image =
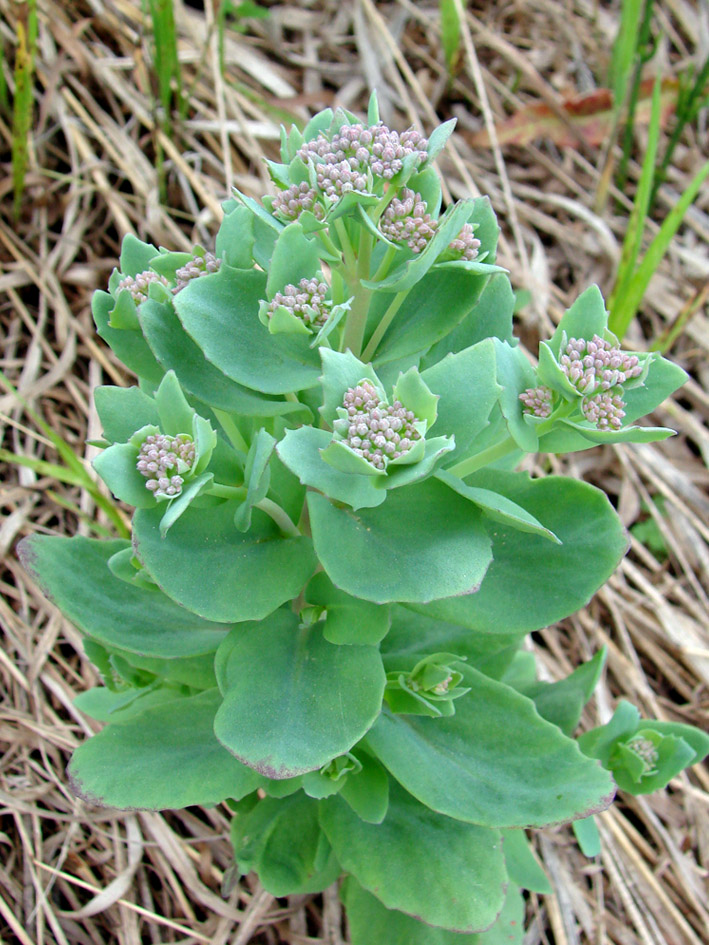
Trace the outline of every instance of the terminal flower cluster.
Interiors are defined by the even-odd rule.
[[[581,408],[585,418],[590,422],[595,423],[600,430],[614,429],[620,429],[625,415],[625,403],[620,394],[608,390],[583,399]]]
[[[117,291],[128,290],[131,296],[137,306],[148,298],[149,284],[157,282],[167,286],[169,281],[163,276],[151,270],[147,270],[137,274],[136,276],[125,276],[119,283],[117,287]]]
[[[643,763],[645,769],[643,774],[646,776],[656,773],[659,756],[657,748],[651,739],[639,733],[625,743],[625,747],[632,751]]]
[[[174,497],[180,493],[184,480],[181,474],[190,470],[195,460],[195,447],[191,437],[185,433],[174,437],[162,434],[152,434],[147,436],[139,451],[136,468],[147,479],[146,488],[158,496]]]
[[[595,334],[591,340],[571,338],[559,360],[561,367],[573,385],[583,394],[590,395],[599,390],[610,390],[641,374],[642,369],[637,356],[628,354]]]
[[[344,193],[354,190],[362,191],[368,188],[369,174],[389,181],[404,167],[404,158],[416,153],[419,164],[427,159],[428,140],[412,127],[400,134],[380,122],[370,128],[358,123],[343,126],[331,137],[321,133],[318,137],[302,146],[296,154],[304,161],[313,161],[316,165],[318,186],[330,199],[337,199]]]
[[[364,379],[359,385],[346,391],[343,398],[343,404],[349,420],[348,432],[344,441],[357,455],[361,456],[377,469],[384,470],[388,461],[399,458],[411,449],[414,441],[420,439],[420,433],[414,427],[417,419],[412,411],[405,409],[398,399],[390,406],[382,405],[374,384]]]
[[[383,235],[394,242],[405,242],[412,251],[417,254],[424,250],[435,234],[439,223],[427,211],[422,195],[409,188],[403,188],[400,192],[400,196],[393,199],[386,209],[379,224],[379,228]],[[473,260],[478,254],[481,241],[474,237],[473,227],[466,222],[457,236],[448,246],[448,250],[465,260]]]
[[[552,411],[552,390],[544,385],[539,387],[526,389],[519,397],[524,405],[524,413],[528,413],[541,418],[548,418]]]
[[[312,212],[316,218],[322,219],[324,212],[322,207],[318,200],[318,192],[305,181],[299,184],[295,184],[280,192],[273,199],[272,208],[273,212],[288,220],[293,221],[297,220],[301,213],[308,211]]]
[[[328,305],[325,299],[329,286],[316,278],[308,279],[303,278],[297,285],[290,284],[286,286],[282,292],[277,292],[266,310],[270,318],[278,307],[283,306],[309,326],[321,327],[325,322],[329,314]]]
[[[192,279],[218,271],[222,261],[212,252],[207,252],[203,255],[196,255],[192,260],[183,266],[177,269],[175,274],[176,284],[172,290],[173,294],[180,292]]]

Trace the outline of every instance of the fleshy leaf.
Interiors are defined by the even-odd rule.
[[[84,743],[75,751],[68,769],[68,774],[73,791],[88,803],[125,809],[159,810],[197,805],[213,805],[228,797],[238,799],[255,790],[260,784],[259,776],[234,758],[219,744],[212,731],[213,718],[220,701],[218,690],[210,690],[188,698],[180,698],[147,709],[142,713],[122,721],[111,722],[99,733]]]
[[[302,278],[313,278],[319,268],[318,241],[306,238],[299,222],[293,222],[286,226],[279,235],[274,248],[269,271],[266,291],[268,299],[272,299],[277,292],[283,290],[287,284],[297,285]]]
[[[78,629],[104,644],[144,655],[170,659],[215,651],[225,637],[228,626],[203,620],[176,604],[158,590],[147,590],[127,583],[113,576],[106,563],[115,554],[131,546],[124,540],[100,541],[81,537],[67,538],[35,535],[23,540],[18,547],[21,560],[43,591]]]
[[[318,892],[335,882],[341,870],[318,823],[318,803],[298,791],[285,799],[266,798],[261,800],[248,812],[237,814],[232,823],[231,835],[237,866],[242,873],[256,871],[264,888],[274,896],[283,897],[288,895]]]
[[[503,850],[507,871],[511,881],[517,886],[531,891],[543,894],[552,894],[552,888],[547,877],[532,850],[523,830],[519,829],[506,829],[502,831],[503,843]],[[573,821],[574,826],[584,821]]]
[[[566,734],[570,736],[579,722],[583,708],[590,698],[600,677],[606,659],[606,648],[602,647],[592,659],[580,665],[567,677],[555,683],[536,682],[522,690],[524,694],[533,699],[541,716],[559,727]]]
[[[471,934],[462,934],[430,926],[396,910],[387,909],[376,897],[362,888],[350,875],[343,885],[341,894],[346,907],[352,945],[372,945],[379,942],[389,945],[521,945],[524,928],[524,901],[516,887],[508,886],[504,909],[496,922],[488,931]]]
[[[215,506],[197,509],[192,505],[162,539],[159,528],[162,509],[139,509],[134,519],[134,545],[138,556],[167,595],[184,607],[210,620],[233,622],[262,619],[286,601],[298,595],[315,568],[315,561],[310,540],[306,537],[284,538],[273,521],[258,510],[254,510],[252,528],[245,535],[234,529],[234,515],[239,503],[228,501]]]
[[[224,644],[224,658],[218,657],[220,686],[224,694],[224,702],[216,716],[215,731],[218,739],[240,760],[272,779],[283,779],[317,769],[352,747],[372,725],[380,710],[385,680],[380,657],[376,647],[366,646],[341,647],[330,643],[323,637],[320,625],[299,628],[297,617],[292,611],[279,610],[264,622],[248,623],[235,629]]]
[[[393,601],[425,602],[457,594],[472,594],[480,584],[491,560],[489,540],[482,526],[482,515],[473,505],[455,494],[433,478],[404,488],[388,492],[386,502],[377,508],[354,511],[334,506],[328,499],[315,493],[309,493],[308,498],[313,538],[317,555],[335,586],[355,596],[378,603]]]
[[[507,879],[499,832],[442,816],[424,807],[394,782],[390,787],[389,809],[382,824],[365,824],[338,795],[320,803],[320,822],[343,869],[377,897],[387,908],[402,911],[432,925],[460,932],[476,932],[491,926],[503,907]]]
[[[146,381],[154,387],[158,386],[164,373],[144,338],[140,330],[124,330],[112,328],[109,323],[110,315],[116,301],[108,292],[96,291],[92,297],[91,307],[98,334],[109,346],[122,363],[140,378]]]
[[[349,504],[355,510],[364,507],[374,507],[381,504],[386,497],[386,493],[374,487],[371,476],[358,475],[340,471],[322,458],[321,451],[329,447],[332,442],[332,435],[326,431],[307,426],[292,430],[287,430],[284,439],[277,444],[277,453],[282,461],[299,479],[301,483],[316,488],[331,498]]]
[[[154,400],[137,387],[124,388],[111,386],[102,386],[94,389],[94,401],[103,429],[103,435],[109,442],[116,443],[126,442],[139,429],[148,425],[158,425],[159,421],[156,404]]]
[[[253,390],[268,394],[281,394],[307,388],[316,385],[320,373],[318,353],[310,349],[307,338],[288,335],[273,336],[258,320],[259,301],[265,296],[266,274],[256,270],[238,270],[222,265],[219,271],[208,279],[193,279],[175,298],[175,308],[184,328],[202,350],[208,361],[234,381]]]
[[[604,494],[586,483],[554,476],[533,480],[525,473],[512,473],[487,469],[467,478],[472,485],[493,490],[515,502],[540,521],[558,537],[563,544],[557,545],[543,538],[498,524],[490,527],[493,561],[477,594],[413,607],[426,615],[488,633],[531,632],[561,619],[582,607],[613,572],[627,548],[627,540],[621,522]]]
[[[430,718],[412,715],[393,715],[385,709],[367,738],[367,744],[407,790],[433,810],[464,821],[494,827],[541,826],[573,819],[607,808],[616,792],[611,778],[605,770],[582,754],[576,743],[538,715],[533,703],[507,686],[486,677],[466,665],[462,671],[471,691],[456,702],[456,715],[450,718]]]
[[[308,603],[326,608],[327,614],[323,629],[324,638],[333,644],[358,645],[378,645],[387,634],[391,621],[388,607],[354,598],[335,587],[324,572],[319,572],[310,581],[305,591],[305,599]]]

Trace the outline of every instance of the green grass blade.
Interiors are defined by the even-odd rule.
[[[659,231],[649,247],[641,263],[622,297],[611,311],[609,327],[619,339],[622,339],[644,296],[652,276],[657,269],[681,223],[688,209],[695,199],[703,183],[709,176],[709,161],[707,161],[695,176],[684,193],[665,219]]]
[[[644,0],[624,0],[621,5],[621,18],[618,31],[613,46],[609,77],[609,84],[613,94],[614,107],[619,110],[626,100],[629,88],[629,84],[634,64],[639,31],[644,3]]]
[[[163,110],[166,128],[169,128],[169,117],[173,102],[182,110],[182,86],[177,41],[177,33],[172,0],[149,0],[149,8],[153,28],[155,69],[160,101]]]
[[[455,0],[439,0],[441,39],[444,56],[449,77],[453,77],[458,63],[461,41],[461,26],[458,6]]]
[[[28,160],[28,140],[32,122],[33,96],[34,52],[36,42],[37,28],[36,0],[30,0],[27,5],[26,21],[19,20],[17,24],[17,42],[14,71],[15,91],[13,108],[11,143],[13,195],[13,208],[15,220],[19,218],[24,191]]]
[[[632,211],[628,222],[615,286],[609,300],[609,306],[612,310],[617,300],[622,300],[635,271],[640,250],[653,187],[655,168],[660,134],[661,112],[661,96],[662,86],[661,77],[658,73],[654,86],[647,146]]]

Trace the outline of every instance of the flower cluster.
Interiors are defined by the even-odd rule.
[[[306,181],[299,184],[294,184],[290,187],[278,193],[273,199],[272,208],[273,212],[290,221],[295,221],[303,211],[311,211],[317,219],[322,219],[324,212],[322,207],[318,202],[317,192]]]
[[[145,486],[157,496],[173,497],[180,494],[184,480],[181,474],[190,470],[195,458],[195,447],[191,437],[185,433],[174,437],[162,434],[148,435],[139,450],[136,468],[147,480]]]
[[[198,255],[185,265],[177,269],[175,274],[176,284],[171,291],[176,294],[184,288],[193,279],[206,274],[215,273],[220,267],[222,261],[211,252],[207,252],[203,255]]]
[[[149,285],[155,281],[167,286],[169,281],[163,276],[149,269],[134,276],[125,276],[119,283],[117,287],[117,291],[128,290],[135,304],[138,305],[148,298]]]
[[[625,747],[630,750],[642,761],[644,768],[643,777],[657,773],[657,763],[659,759],[659,754],[655,745],[651,739],[639,733],[625,743]]]
[[[598,390],[610,390],[641,374],[642,369],[637,356],[628,354],[595,334],[591,340],[571,338],[559,360],[561,367],[571,382],[581,393],[589,395]]]
[[[528,413],[541,418],[548,418],[552,411],[552,390],[544,385],[539,387],[526,389],[519,397],[524,405],[524,413]]]
[[[413,412],[404,408],[400,401],[396,400],[391,406],[382,405],[377,391],[370,381],[364,379],[359,385],[346,391],[343,398],[343,404],[349,419],[348,433],[344,441],[357,455],[361,456],[377,469],[384,470],[388,462],[405,454],[421,436],[414,426],[417,420]]]
[[[331,137],[321,132],[318,137],[302,146],[296,154],[304,161],[312,160],[316,165],[318,186],[330,199],[336,199],[346,192],[354,190],[367,190],[369,174],[388,180],[392,178],[403,168],[405,157],[415,153],[419,164],[427,159],[428,140],[412,127],[400,135],[380,122],[370,128],[360,124],[344,125]]]
[[[606,391],[583,399],[581,407],[583,414],[588,421],[594,423],[600,430],[615,429],[620,429],[625,415],[625,404],[620,394]]]
[[[278,307],[283,306],[309,326],[321,327],[325,322],[329,314],[329,306],[325,299],[329,286],[316,278],[304,279],[299,282],[298,286],[291,284],[285,286],[283,292],[277,292],[266,310],[270,318]]]
[[[476,258],[481,244],[479,239],[475,238],[473,234],[473,228],[470,223],[465,223],[457,237],[449,244],[448,249],[453,252],[460,255],[463,260],[470,261]]]
[[[406,242],[409,248],[415,253],[421,252],[426,246],[434,234],[437,226],[437,221],[426,212],[426,205],[421,195],[408,188],[402,188],[399,197],[393,198],[385,211],[379,224],[381,232],[389,239],[395,242]]]

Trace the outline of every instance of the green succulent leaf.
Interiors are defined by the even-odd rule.
[[[204,620],[179,606],[158,590],[149,590],[128,584],[112,575],[107,562],[114,554],[130,547],[128,542],[121,540],[102,541],[80,537],[68,538],[35,535],[23,540],[18,547],[21,560],[44,592],[79,630],[109,647],[115,646],[133,653],[169,659],[214,652],[225,637],[229,626]]]
[[[264,888],[274,896],[283,897],[288,895],[320,892],[336,881],[341,869],[318,823],[318,803],[299,791],[284,799],[266,798],[261,800],[249,811],[237,814],[232,822],[231,835],[237,866],[242,874],[255,870]]]
[[[471,504],[432,478],[405,488],[390,491],[384,504],[375,509],[352,510],[335,506],[324,496],[309,492],[308,499],[313,539],[318,557],[335,586],[354,596],[378,603],[394,601],[425,602],[458,594],[471,594],[480,584],[491,560],[489,540],[483,528],[481,513]]]
[[[290,778],[317,769],[350,749],[371,727],[380,710],[385,681],[380,655],[374,646],[339,646],[326,641],[321,626],[300,627],[293,611],[279,610],[265,621],[244,624],[234,630],[223,644],[223,651],[217,658],[217,672],[224,699],[215,721],[216,737],[241,761],[272,779]]]
[[[146,426],[156,426],[160,423],[154,399],[137,387],[124,388],[111,386],[101,386],[94,390],[94,402],[102,424],[104,437],[111,443],[126,443],[136,430]]]
[[[517,888],[511,885],[508,888],[504,907],[498,919],[490,929],[480,933],[462,934],[431,926],[398,911],[388,909],[373,895],[361,887],[352,876],[348,876],[340,892],[346,907],[352,945],[370,945],[381,942],[390,945],[521,945],[524,928],[524,901]]]
[[[323,636],[331,643],[342,645],[378,645],[387,634],[391,622],[389,606],[374,604],[351,596],[336,588],[324,572],[318,572],[311,580],[304,591],[305,600],[310,604],[325,608],[326,616],[323,628]]]
[[[486,633],[526,633],[548,626],[579,609],[610,576],[627,549],[627,540],[621,523],[604,494],[586,483],[554,476],[533,480],[525,473],[510,473],[497,470],[485,470],[466,478],[471,485],[495,491],[519,505],[557,536],[562,543],[557,545],[542,537],[499,524],[489,526],[493,560],[478,593],[412,607],[429,616]]]
[[[155,358],[140,330],[124,330],[111,327],[109,323],[111,313],[115,304],[114,298],[108,292],[96,291],[92,298],[91,308],[98,334],[109,346],[122,363],[135,374],[153,387],[157,387],[165,372]]]
[[[493,924],[504,905],[506,878],[500,832],[453,820],[430,811],[395,783],[390,786],[389,807],[382,824],[365,824],[337,794],[321,803],[320,822],[344,870],[353,875],[364,888],[376,895],[387,908],[399,910],[432,925],[460,932],[480,931]]]
[[[212,729],[213,719],[220,701],[217,689],[156,705],[124,720],[111,722],[101,732],[82,744],[75,752],[69,765],[68,774],[73,791],[88,803],[124,809],[160,810],[200,804],[213,805],[229,797],[238,799],[255,790],[260,784],[259,776],[230,755],[215,738]]]
[[[190,507],[163,538],[160,533],[161,509],[139,509],[134,519],[134,545],[137,555],[166,594],[182,606],[208,620],[235,622],[262,619],[286,601],[298,595],[314,570],[316,563],[310,540],[306,537],[284,538],[273,521],[258,510],[254,510],[251,529],[244,534],[234,528],[234,516],[240,503],[231,500],[217,505],[200,508]]]
[[[202,350],[207,360],[233,381],[253,390],[268,394],[282,394],[312,387],[317,383],[320,371],[318,353],[310,349],[307,338],[288,335],[272,336],[258,318],[259,303],[266,293],[266,274],[257,270],[237,270],[223,264],[219,271],[208,279],[193,279],[175,298],[175,308],[184,328]]]
[[[578,724],[584,707],[589,700],[599,680],[606,658],[607,651],[604,647],[595,654],[593,658],[577,667],[570,675],[556,683],[536,682],[524,688],[523,693],[534,701],[541,716],[561,728],[566,735],[571,735]]]
[[[532,702],[507,686],[486,677],[467,666],[461,671],[471,691],[456,702],[456,716],[438,719],[412,715],[393,715],[385,709],[366,739],[369,746],[399,782],[422,803],[450,817],[491,827],[539,826],[575,819],[606,808],[614,798],[614,784],[607,772],[580,753],[577,744],[539,716]]]
[[[549,895],[553,892],[551,885],[544,871],[532,850],[523,830],[519,829],[504,829],[502,833],[504,854],[507,872],[511,881],[518,887],[542,894]],[[584,821],[573,821],[574,825]]]

